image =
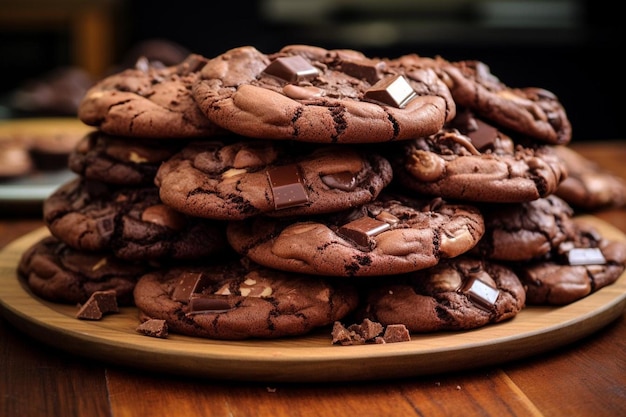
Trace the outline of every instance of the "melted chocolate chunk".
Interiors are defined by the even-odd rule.
[[[318,76],[319,71],[309,63],[306,59],[298,55],[293,56],[277,58],[268,65],[263,72],[268,75],[276,77],[291,83],[296,83],[303,80],[309,80]]]
[[[495,303],[499,295],[499,290],[481,280],[474,277],[469,279],[462,288],[462,292],[467,295],[470,300],[483,309],[490,310]]]
[[[352,191],[356,186],[356,179],[353,173],[347,171],[338,173],[321,176],[321,181],[329,187],[337,189],[344,191]]]
[[[599,248],[574,248],[569,251],[567,255],[568,257],[568,261],[570,265],[595,265],[606,264],[606,260],[604,256]]]
[[[364,216],[340,227],[337,232],[339,235],[352,241],[360,247],[369,247],[370,238],[377,235],[390,228],[390,224],[367,216]]]
[[[274,205],[276,210],[303,205],[309,202],[309,200],[298,166],[294,164],[271,168],[267,173],[274,199]]]
[[[382,79],[365,92],[364,98],[369,100],[403,109],[416,95],[416,93],[405,78],[399,74],[398,76]]]
[[[498,130],[494,127],[478,119],[475,119],[476,125],[476,130],[469,131],[465,134],[471,139],[473,145],[479,150],[483,150],[489,148],[493,148],[498,136]]]

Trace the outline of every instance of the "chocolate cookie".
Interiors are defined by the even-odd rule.
[[[551,253],[550,257],[545,260],[521,264],[516,267],[516,271],[526,289],[527,304],[532,305],[566,305],[581,299],[602,288],[612,284],[619,279],[626,268],[626,241],[608,239],[604,237],[591,225],[585,223],[578,218],[574,218],[578,233],[573,238],[563,243]]]
[[[487,204],[479,207],[484,217],[485,227],[485,232],[482,238],[472,250],[471,253],[490,260],[509,261],[526,261],[543,257],[576,234],[576,227],[573,219],[574,211],[566,202],[555,195],[524,203],[496,204]]]
[[[446,127],[437,134],[404,142],[397,149],[396,157],[388,156],[394,170],[394,178],[402,187],[424,194],[475,202],[509,203],[530,201],[553,194],[567,175],[566,168],[551,146],[529,143],[523,145],[515,142],[508,136],[484,122],[473,119],[476,123],[475,131],[468,127],[465,134],[457,127]]]
[[[440,75],[449,88],[458,107],[470,109],[482,118],[501,128],[525,135],[549,144],[566,144],[570,142],[572,134],[572,128],[564,107],[553,93],[544,89],[532,87],[514,88],[507,85],[492,73],[488,65],[482,62],[474,60],[451,62],[439,58],[436,64]]]
[[[593,161],[588,159],[573,149],[563,146],[556,146],[555,150],[557,155],[561,158],[568,170],[568,177],[560,184],[555,193],[574,207],[589,211],[626,206],[626,182],[621,178],[614,175]]]
[[[153,185],[156,173],[160,165],[184,146],[186,142],[151,139],[130,138],[108,135],[100,131],[94,131],[82,138],[69,155],[67,166],[74,172],[87,179],[122,185]]]
[[[133,290],[138,278],[151,269],[146,263],[138,263],[125,261],[117,258],[110,253],[88,252],[75,250],[52,236],[46,236],[24,251],[18,264],[18,272],[32,292],[38,296],[49,301],[70,304],[81,304],[87,301],[94,292],[98,291],[115,290],[119,305],[133,305]]]
[[[411,332],[428,332],[464,330],[477,328],[511,319],[519,313],[525,305],[525,290],[519,279],[513,270],[501,264],[463,256],[457,258],[443,260],[434,267],[390,279],[367,289],[362,305],[356,315],[360,318],[367,318],[385,325],[402,324]]]
[[[221,130],[204,116],[191,96],[191,86],[197,77],[200,70],[206,62],[206,58],[196,54],[192,54],[179,64],[167,67],[155,66],[142,60],[138,61],[136,68],[123,70],[101,80],[88,90],[78,108],[78,117],[85,123],[111,135],[152,138],[167,138],[171,139],[210,136]]]
[[[438,131],[446,121],[454,117],[456,107],[447,88],[432,69],[412,69],[410,76],[399,69],[388,66],[384,60],[372,59],[357,51],[349,50],[331,50],[305,45],[289,45],[272,55],[267,55],[250,46],[232,49],[210,60],[200,72],[200,77],[193,87],[193,95],[201,109],[210,120],[226,129],[248,137],[321,143],[378,143],[429,135]]]
[[[159,188],[162,201],[175,209],[194,216],[227,220],[239,220],[261,214],[278,217],[332,212],[371,202],[392,179],[392,171],[389,162],[379,155],[354,147],[339,145],[318,146],[302,143],[254,140],[238,142],[198,141],[189,145],[161,165],[156,175],[155,182]]]
[[[221,222],[187,216],[163,204],[158,197],[158,190],[155,186],[137,187],[118,187],[100,182],[78,178],[61,186],[43,202],[43,214],[44,220],[52,235],[75,249],[90,251],[111,251],[118,257],[131,260],[166,259],[195,259],[224,252],[228,247],[225,237],[225,225]]]
[[[143,319],[165,319],[170,332],[199,337],[233,340],[255,338],[273,338],[303,335],[317,328],[330,325],[345,316],[355,308],[358,302],[357,290],[347,284],[304,275],[290,274],[262,267],[246,261],[198,267],[182,267],[148,273],[140,278],[134,290],[134,299]]]
[[[398,274],[423,269],[436,265],[441,258],[455,257],[471,249],[484,234],[483,215],[473,206],[449,204],[438,198],[431,200],[421,201],[395,196],[380,196],[377,200],[360,207],[324,216],[298,217],[274,219],[259,216],[251,219],[228,223],[227,237],[232,247],[238,252],[265,266],[287,271],[345,277]]]

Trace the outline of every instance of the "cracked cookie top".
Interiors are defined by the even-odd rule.
[[[244,136],[268,139],[323,143],[377,143],[418,137],[436,133],[455,113],[455,105],[447,87],[430,68],[408,68],[390,65],[384,60],[370,58],[355,50],[331,50],[305,45],[290,45],[273,54],[267,55],[250,46],[232,49],[210,60],[202,69],[192,88],[194,98],[206,116],[217,125]]]

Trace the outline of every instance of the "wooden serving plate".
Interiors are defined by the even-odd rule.
[[[298,382],[353,381],[415,376],[462,370],[507,362],[554,349],[590,335],[623,314],[626,304],[626,273],[616,282],[574,303],[560,307],[526,307],[513,320],[468,331],[414,334],[409,342],[352,346],[332,345],[330,328],[322,329],[307,336],[272,340],[221,341],[170,334],[167,339],[152,338],[135,332],[138,322],[136,307],[122,308],[120,314],[106,315],[101,321],[87,321],[75,319],[78,307],[47,302],[33,295],[17,276],[16,267],[24,250],[48,234],[47,228],[41,228],[14,241],[0,252],[0,312],[15,326],[35,339],[68,352],[106,362],[159,372],[220,379],[275,382],[284,381]],[[626,239],[620,230],[593,216],[580,216],[581,220],[590,222],[608,239]]]

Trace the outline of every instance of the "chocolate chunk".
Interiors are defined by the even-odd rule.
[[[104,290],[102,291],[95,291],[81,307],[76,315],[76,318],[86,320],[100,320],[104,314],[120,312],[117,302],[116,290]]]
[[[390,228],[390,224],[385,222],[380,221],[367,216],[364,216],[338,228],[337,234],[352,241],[361,247],[365,248],[369,247],[370,238]]]
[[[409,341],[411,340],[410,333],[407,328],[404,324],[391,324],[386,327],[383,335],[383,339],[385,343],[392,343]]]
[[[271,186],[274,199],[274,205],[276,210],[303,205],[309,202],[309,200],[299,169],[297,165],[292,164],[273,168],[267,171],[268,178]]]
[[[105,290],[101,291],[96,291],[90,296],[95,300],[103,314],[111,313],[115,313],[119,312],[119,309],[117,301],[117,294],[115,290]]]
[[[215,313],[224,312],[232,309],[228,296],[209,294],[193,294],[189,301],[189,314],[206,313]]]
[[[352,191],[356,186],[356,179],[353,173],[347,171],[338,173],[325,175],[321,177],[322,182],[331,188],[338,189],[344,191]]]
[[[606,260],[602,252],[599,248],[573,248],[568,253],[568,261],[570,265],[597,265],[606,264]]]
[[[318,76],[319,71],[309,63],[306,59],[298,55],[293,56],[277,58],[268,65],[263,72],[266,74],[279,78],[291,83],[295,83],[304,80],[312,79]]]
[[[365,344],[365,340],[353,330],[348,330],[343,324],[338,321],[333,323],[332,334],[332,344],[339,344],[343,346],[356,345],[360,345]]]
[[[404,108],[416,95],[416,93],[405,78],[400,75],[396,75],[398,76],[382,79],[365,92],[364,97],[366,99],[399,108]]]
[[[169,330],[166,321],[161,319],[149,319],[137,326],[136,329],[137,332],[147,336],[155,337],[160,338],[167,338]]]
[[[495,303],[499,295],[499,290],[479,279],[475,278],[469,278],[462,289],[463,293],[467,295],[470,300],[483,309],[490,310]]]
[[[372,341],[383,332],[383,326],[379,322],[375,322],[367,318],[366,318],[359,324],[353,324],[348,327],[348,330],[356,332],[359,335],[366,341]]]
[[[90,299],[82,305],[80,309],[76,315],[76,318],[86,320],[99,320],[102,318],[103,314],[98,305],[96,301],[92,299]]]
[[[171,298],[175,301],[186,303],[188,303],[190,298],[192,294],[195,290],[198,282],[203,274],[199,273],[186,272],[182,273],[178,282],[172,293]]]
[[[98,232],[102,237],[106,238],[110,237],[113,233],[115,228],[115,214],[110,214],[112,215],[107,215],[98,219],[97,218],[96,227]]]
[[[473,145],[479,150],[483,150],[487,148],[493,148],[496,140],[498,136],[498,130],[494,127],[478,119],[475,119],[476,125],[476,129],[472,131],[468,131],[467,135],[471,140]]]
[[[386,211],[382,211],[376,215],[375,218],[376,219],[383,222],[393,225],[400,223],[400,219],[394,215]]]
[[[385,64],[381,61],[376,61],[364,59],[362,60],[344,60],[341,64],[341,70],[345,73],[356,78],[365,80],[372,85],[381,80],[381,68]]]

